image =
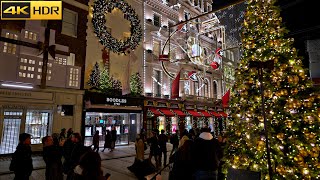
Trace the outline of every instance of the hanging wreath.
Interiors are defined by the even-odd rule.
[[[133,50],[137,47],[140,42],[142,38],[142,32],[139,19],[133,8],[126,2],[122,0],[95,0],[93,10],[93,16],[92,20],[94,31],[98,38],[100,43],[107,48],[112,51],[116,53],[125,53],[125,51],[129,49]],[[126,19],[130,21],[130,28],[131,36],[125,40],[118,40],[109,33],[107,29],[106,22],[105,13],[111,13],[114,8],[120,9],[125,15]]]

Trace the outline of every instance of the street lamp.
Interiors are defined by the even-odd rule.
[[[263,69],[265,69],[272,70],[274,67],[274,62],[273,60],[269,60],[269,61],[262,62],[256,61],[250,61],[249,64],[249,68],[256,68],[258,71],[259,80],[260,84],[260,89],[262,101],[261,106],[262,106],[262,110],[264,122],[264,131],[266,142],[267,153],[268,169],[270,180],[272,180],[272,169],[271,165],[270,148],[268,136],[267,122],[265,110],[265,100],[264,95],[263,76]]]

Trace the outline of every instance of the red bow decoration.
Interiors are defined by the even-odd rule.
[[[209,65],[215,70],[219,68],[219,64],[217,62],[213,62]]]

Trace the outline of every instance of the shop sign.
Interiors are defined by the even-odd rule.
[[[127,99],[119,98],[106,98],[106,103],[108,104],[119,105],[126,104],[127,103]]]
[[[0,89],[0,97],[18,98],[31,99],[51,100],[53,99],[53,95],[52,93],[42,92],[38,92],[24,91],[12,90]]]

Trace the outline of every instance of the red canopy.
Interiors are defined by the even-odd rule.
[[[225,116],[225,118],[229,116],[224,112],[219,112],[219,114],[221,114],[224,118]]]
[[[181,111],[182,110],[176,109],[172,109],[176,115],[181,116],[179,117],[184,117],[187,115]]]
[[[213,116],[204,110],[200,110],[198,111],[206,117],[211,117]]]
[[[211,114],[216,117],[221,117],[221,114],[217,113],[213,111],[209,111],[210,113]]]
[[[202,117],[202,115],[197,112],[193,110],[187,110],[192,116],[197,117]]]
[[[165,116],[169,117],[176,116],[169,110],[171,109],[165,108],[159,108],[159,109]]]
[[[149,107],[148,109],[156,116],[161,116],[161,114],[157,109],[153,107]]]

